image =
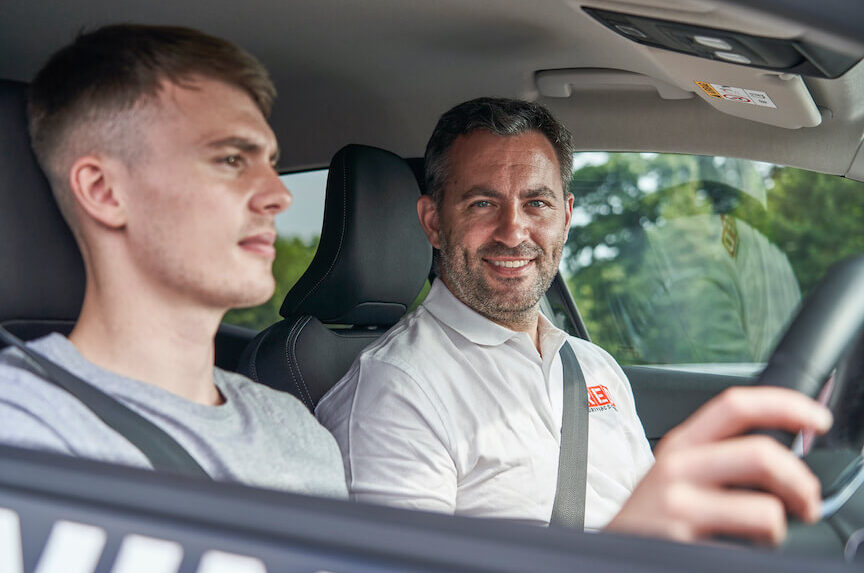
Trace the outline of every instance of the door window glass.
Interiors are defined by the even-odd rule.
[[[226,315],[224,321],[233,324],[261,330],[281,319],[279,309],[286,294],[310,265],[318,245],[323,218],[327,174],[328,170],[324,169],[284,175],[280,179],[292,193],[293,199],[291,206],[277,216],[275,221],[278,238],[275,244],[276,256],[273,266],[276,288],[273,296],[264,304],[251,308],[230,310]]]

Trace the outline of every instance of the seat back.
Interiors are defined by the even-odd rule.
[[[0,79],[0,323],[22,338],[33,339],[53,331],[69,333],[79,313],[83,297],[85,283],[83,262],[76,244],[52,196],[50,187],[37,162],[30,145],[26,119],[26,84]]]
[[[349,145],[338,152],[331,162],[326,191],[324,219],[319,246],[311,265],[287,295],[280,312],[285,319],[260,333],[247,348],[240,362],[239,370],[254,380],[295,395],[312,411],[323,395],[344,375],[359,352],[399,320],[407,311],[423,287],[431,265],[432,250],[418,222],[415,203],[421,192],[411,167],[399,156],[373,147]]]

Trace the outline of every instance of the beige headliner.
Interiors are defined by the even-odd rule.
[[[717,0],[544,1],[508,0],[371,1],[313,0],[305,3],[282,0],[180,0],[171,4],[146,0],[27,0],[0,8],[0,77],[27,81],[51,52],[71,39],[79,29],[119,21],[188,25],[232,39],[259,57],[270,68],[280,94],[272,122],[283,149],[282,168],[290,170],[325,165],[336,150],[348,142],[377,145],[407,156],[422,155],[426,139],[439,114],[455,103],[480,95],[536,97],[535,72],[563,68],[599,68],[637,72],[681,86],[692,86],[692,79],[661,52],[626,41],[589,18],[578,6],[583,4],[778,37],[809,37],[842,47],[851,45],[776,16],[769,18],[741,5]],[[721,113],[699,98],[663,100],[655,90],[642,87],[583,86],[568,99],[542,98],[574,130],[581,149],[680,151],[748,157],[835,173],[847,173],[864,135],[864,65],[860,65],[838,80],[805,80],[823,118],[819,127],[794,129],[775,127]]]

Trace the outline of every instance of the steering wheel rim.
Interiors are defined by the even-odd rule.
[[[834,427],[825,440],[817,440],[814,445],[818,448],[846,447],[837,450],[836,458],[848,457],[861,447],[860,440],[864,439],[864,424],[860,421],[864,414],[864,389],[855,383],[864,372],[864,281],[864,255],[848,259],[834,266],[804,302],[769,359],[756,384],[791,388],[816,399],[827,380],[835,371],[834,386],[828,404],[835,416]],[[791,446],[795,436],[786,432],[770,430],[762,432],[772,436],[785,445]],[[801,536],[816,526],[797,528],[798,540],[791,533],[783,549],[795,548]],[[840,532],[845,528],[831,527],[845,547],[854,531]],[[857,522],[864,522],[863,516]]]
[[[815,399],[840,360],[860,337],[864,326],[864,275],[864,254],[841,262],[833,267],[804,302],[770,357],[766,366],[755,385],[779,386],[799,391]],[[849,377],[835,379],[834,395],[845,395],[848,391]],[[786,446],[791,446],[794,436],[786,432],[766,431]]]

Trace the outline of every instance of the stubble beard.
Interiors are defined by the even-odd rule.
[[[444,232],[439,235],[439,262],[441,275],[447,285],[461,301],[477,312],[497,323],[513,328],[518,328],[532,324],[539,311],[539,301],[554,280],[561,257],[565,240],[563,236],[553,247],[551,254],[535,244],[523,243],[512,249],[498,243],[486,244],[473,253],[458,245],[453,245]],[[538,271],[530,278],[497,279],[493,285],[485,277],[483,257],[501,256],[533,258]]]

